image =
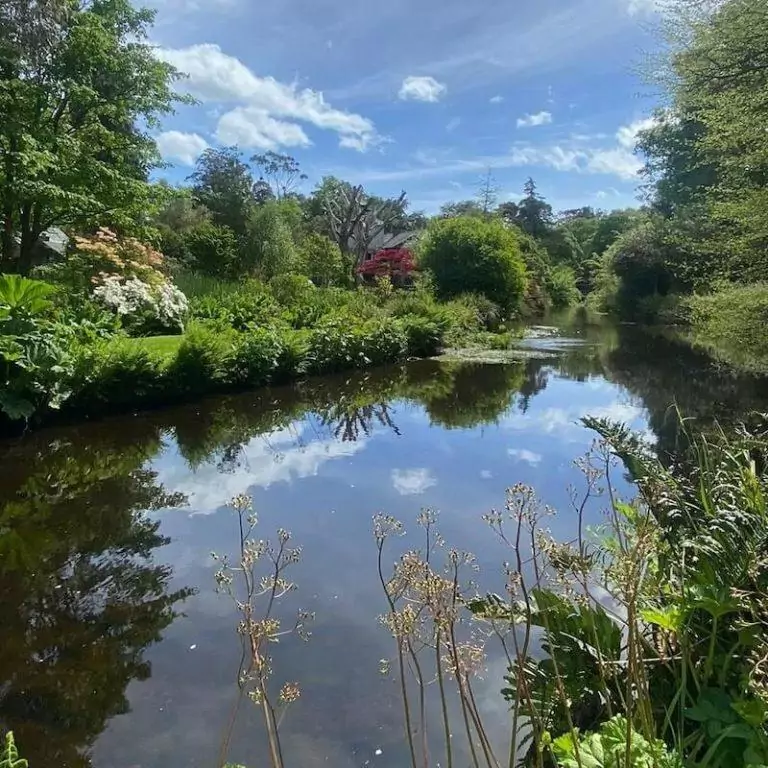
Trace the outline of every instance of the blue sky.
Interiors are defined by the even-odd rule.
[[[160,56],[190,75],[180,86],[198,98],[199,105],[181,108],[157,133],[161,153],[172,166],[163,173],[173,180],[183,179],[204,147],[239,144],[247,155],[270,149],[295,155],[309,177],[307,191],[325,174],[337,175],[385,196],[407,191],[413,210],[436,211],[443,202],[472,197],[489,166],[504,199],[519,199],[525,179],[531,175],[556,209],[588,205],[609,209],[636,203],[640,161],[633,153],[634,134],[647,122],[656,102],[635,71],[653,45],[653,0],[536,0],[527,4],[505,0],[356,0],[151,0],[159,12],[152,37]]]

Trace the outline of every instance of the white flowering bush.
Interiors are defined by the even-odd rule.
[[[140,332],[181,332],[188,307],[187,297],[167,278],[160,282],[148,283],[134,276],[126,278],[118,274],[101,274],[99,283],[93,290],[94,299],[118,315],[127,328]]]

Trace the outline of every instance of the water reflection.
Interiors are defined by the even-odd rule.
[[[0,723],[14,731],[31,765],[89,766],[87,751],[111,717],[129,711],[126,689],[130,681],[149,678],[150,666],[143,656],[146,648],[157,641],[174,617],[174,606],[189,594],[189,590],[169,591],[170,568],[151,564],[154,550],[168,542],[145,512],[183,504],[183,496],[165,493],[144,464],[161,446],[156,436],[109,445],[81,444],[61,439],[30,453],[28,449],[6,455],[0,475],[7,499],[0,507],[0,614],[3,618],[0,666]]]
[[[306,553],[297,575],[301,607],[318,613],[312,641],[306,648],[279,647],[279,663],[286,679],[301,680],[306,694],[284,724],[288,764],[358,766],[374,758],[377,768],[403,765],[403,743],[397,690],[378,678],[378,660],[390,653],[389,639],[377,624],[382,598],[371,561],[370,515],[383,510],[410,522],[422,506],[439,507],[447,540],[479,554],[491,579],[504,556],[494,548],[479,516],[503,502],[505,486],[520,481],[536,486],[546,502],[567,510],[567,484],[579,481],[570,463],[587,448],[593,436],[577,422],[586,413],[611,417],[653,433],[661,451],[670,451],[678,437],[667,410],[675,400],[687,415],[733,422],[752,409],[768,408],[765,381],[729,376],[686,349],[633,328],[580,325],[563,330],[541,328],[524,343],[520,359],[501,364],[424,361],[374,372],[305,382],[300,385],[208,400],[192,405],[67,429],[50,430],[0,447],[0,609],[4,618],[0,668],[0,723],[13,728],[33,765],[152,767],[177,762],[192,766],[214,766],[236,690],[238,651],[231,606],[215,596],[210,550],[235,555],[235,521],[224,505],[236,492],[253,494],[266,537],[279,527],[291,529]],[[254,766],[262,756],[252,711],[235,722],[230,759]],[[508,713],[498,694],[503,666],[486,675],[485,703],[503,727]],[[565,514],[552,521],[553,535],[568,538],[574,522]],[[189,584],[199,591],[184,604],[184,618],[173,619]]]

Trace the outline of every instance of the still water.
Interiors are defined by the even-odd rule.
[[[379,660],[393,657],[392,639],[376,619],[386,609],[377,577],[371,517],[382,510],[411,525],[423,506],[439,510],[441,531],[449,543],[478,555],[482,588],[499,589],[504,552],[480,516],[504,504],[505,488],[518,481],[534,486],[544,502],[561,511],[549,523],[555,537],[571,538],[576,528],[567,490],[581,481],[573,462],[588,449],[594,437],[578,420],[588,414],[625,422],[654,441],[662,454],[674,449],[677,432],[668,408],[674,401],[687,416],[730,423],[754,409],[768,410],[766,381],[729,375],[685,348],[630,327],[569,326],[529,328],[524,359],[510,364],[424,361],[384,371],[211,400],[173,409],[45,431],[0,446],[0,728],[12,728],[31,766],[118,768],[213,767],[225,759],[252,767],[266,764],[259,714],[248,701],[235,710],[240,649],[235,606],[215,589],[213,552],[237,557],[237,519],[226,503],[236,494],[250,494],[259,517],[259,536],[274,538],[276,528],[289,529],[304,555],[291,575],[299,588],[284,600],[287,615],[303,608],[317,615],[308,644],[291,637],[274,649],[275,682],[299,681],[303,696],[288,712],[281,729],[287,766],[393,767],[406,764],[396,682],[379,673]],[[478,689],[480,704],[497,736],[505,734],[508,714],[499,693],[505,666],[490,652]],[[590,510],[590,523],[600,523],[600,505]]]

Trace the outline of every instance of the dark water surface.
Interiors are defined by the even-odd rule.
[[[228,759],[253,767],[266,764],[258,710],[245,701],[228,736],[240,658],[236,608],[215,590],[212,551],[237,556],[237,520],[226,504],[235,494],[250,493],[259,516],[259,536],[272,537],[278,526],[290,530],[305,552],[292,574],[299,590],[284,599],[286,614],[302,608],[317,614],[309,644],[290,637],[274,651],[275,682],[299,681],[303,693],[281,726],[287,766],[400,766],[406,764],[396,683],[379,675],[379,660],[393,656],[392,640],[376,620],[385,608],[377,579],[371,516],[382,510],[411,525],[422,506],[440,510],[440,529],[449,543],[477,554],[483,587],[498,588],[504,553],[480,518],[483,513],[503,506],[506,487],[519,481],[535,486],[543,501],[562,511],[550,523],[554,536],[571,538],[575,524],[567,489],[581,480],[573,461],[586,451],[594,437],[578,420],[587,413],[626,422],[655,441],[661,452],[674,449],[677,432],[667,407],[675,401],[686,415],[732,423],[753,409],[768,410],[766,381],[728,375],[691,351],[631,327],[532,328],[524,345],[530,357],[510,364],[420,362],[363,376],[306,382],[302,386],[209,400],[194,405],[38,433],[0,446],[0,727],[12,729],[32,767],[161,768],[217,766],[226,740]],[[506,706],[499,696],[504,666],[491,655],[478,689],[482,707],[499,736],[506,731]],[[593,508],[590,522],[600,522],[600,509]]]

